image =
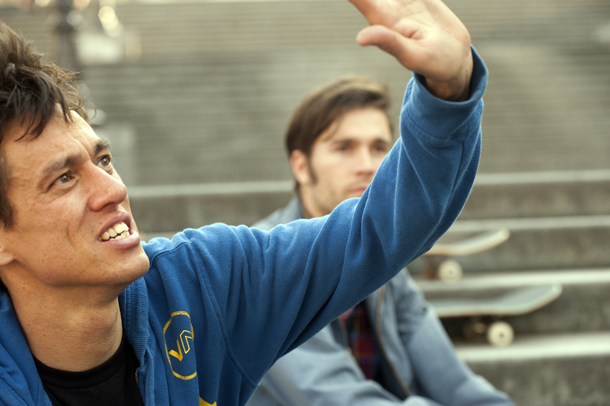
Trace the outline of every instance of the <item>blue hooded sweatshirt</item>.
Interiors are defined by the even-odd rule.
[[[476,52],[470,99],[463,102],[447,102],[431,96],[417,76],[408,84],[400,118],[401,137],[386,158],[362,198],[347,200],[326,217],[280,225],[268,232],[257,229],[219,224],[183,231],[170,240],[157,238],[144,246],[151,265],[147,274],[129,286],[119,297],[126,336],[140,362],[137,377],[144,405],[204,405],[225,406],[244,405],[265,373],[279,357],[301,344],[342,313],[383,285],[411,261],[429,249],[454,221],[465,203],[475,177],[480,151],[481,100],[488,74]],[[43,387],[8,293],[2,291],[0,298],[0,403],[7,405],[51,405]]]

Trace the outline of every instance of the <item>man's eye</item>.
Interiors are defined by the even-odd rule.
[[[385,153],[389,152],[390,148],[390,144],[380,143],[375,145],[374,146],[374,150],[381,153]]]
[[[71,181],[72,179],[72,178],[71,174],[67,173],[60,175],[55,181],[54,184],[65,184]]]
[[[112,160],[112,159],[110,155],[103,155],[98,161],[98,165],[101,167],[106,167],[111,166]]]

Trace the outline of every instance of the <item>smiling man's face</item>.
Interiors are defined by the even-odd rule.
[[[113,167],[107,142],[99,138],[82,118],[73,113],[73,122],[67,124],[59,112],[37,139],[26,138],[18,140],[24,131],[16,125],[9,131],[2,144],[2,154],[8,169],[8,196],[13,212],[13,225],[9,228],[0,227],[0,266],[4,272],[3,279],[14,277],[7,273],[19,273],[21,280],[47,287],[106,286],[121,289],[147,272],[149,261],[141,245],[136,225],[131,214],[126,188]]]
[[[372,180],[382,161],[389,151],[393,142],[390,125],[386,114],[380,109],[369,107],[351,110],[339,118],[314,141],[309,159],[301,151],[295,150],[291,157],[291,166],[299,187],[302,203],[308,217],[319,217],[330,213],[339,203],[348,198],[361,196]]]

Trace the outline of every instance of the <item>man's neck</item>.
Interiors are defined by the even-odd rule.
[[[305,206],[303,202],[302,196],[299,194],[297,194],[298,199],[299,203],[299,208],[304,219],[308,219],[312,218]]]
[[[121,317],[117,295],[112,298],[95,297],[96,292],[84,292],[76,288],[60,290],[33,291],[28,289],[15,292],[9,287],[13,304],[19,321],[33,355],[45,365],[57,369],[76,372],[88,370],[102,364],[114,354],[119,347],[123,333]]]

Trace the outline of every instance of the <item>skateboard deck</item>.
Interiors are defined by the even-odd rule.
[[[483,335],[493,346],[507,346],[513,341],[514,331],[508,322],[503,319],[507,317],[523,315],[533,312],[547,305],[557,299],[561,294],[563,289],[561,283],[546,284],[519,288],[511,292],[497,297],[486,299],[443,299],[430,301],[439,318],[465,318],[463,333],[467,339]]]
[[[458,261],[448,258],[452,257],[468,256],[488,250],[501,244],[509,238],[510,232],[507,228],[484,232],[450,243],[437,243],[427,252],[423,255],[426,262],[424,268],[424,276],[429,279],[440,279],[447,282],[451,282],[459,280],[463,273],[462,268]]]

